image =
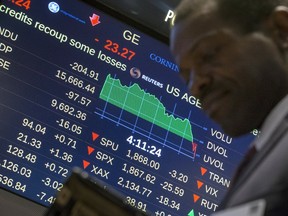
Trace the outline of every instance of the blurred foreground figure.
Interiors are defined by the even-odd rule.
[[[171,31],[171,49],[186,81],[191,94],[201,100],[203,110],[222,127],[227,134],[235,137],[248,133],[254,129],[261,129],[261,137],[251,145],[251,149],[256,150],[252,160],[243,168],[241,173],[237,173],[228,193],[219,210],[228,208],[260,199],[266,204],[265,215],[288,215],[288,120],[288,13],[288,0],[183,0],[176,10],[175,24]]]
[[[106,187],[103,182],[97,179],[88,176],[88,174],[77,168],[73,172],[64,184],[63,188],[61,190],[58,194],[55,201],[45,214],[45,216],[147,216],[147,214],[137,209],[132,207],[125,202],[125,197],[113,190]]]

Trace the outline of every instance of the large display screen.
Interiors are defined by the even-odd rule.
[[[179,75],[179,69],[169,51],[169,45],[144,31],[140,30],[125,17],[113,16],[114,11],[79,1],[56,0],[55,2],[43,0],[3,0],[0,9],[0,187],[6,190],[44,206],[49,207],[53,202],[57,193],[75,166],[80,167],[92,176],[99,179],[125,195],[128,203],[143,211],[148,211],[157,216],[208,215],[215,211],[230,185],[233,172],[254,136],[252,134],[236,139],[228,136],[202,112],[200,101],[188,93]]]

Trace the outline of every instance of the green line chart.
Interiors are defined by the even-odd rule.
[[[167,113],[166,109],[162,103],[153,95],[144,91],[138,84],[134,83],[133,85],[129,86],[122,85],[119,79],[112,78],[109,73],[107,76],[101,91],[100,94],[100,98],[105,101],[118,107],[143,119],[162,128],[183,138],[191,142],[193,142],[192,126],[191,125],[189,119],[184,119],[176,118],[172,115]]]

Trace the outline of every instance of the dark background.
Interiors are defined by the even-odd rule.
[[[92,1],[100,2],[126,15],[134,20],[139,22],[146,26],[151,28],[161,34],[168,37],[169,35],[169,23],[165,23],[164,20],[169,10],[173,10],[182,0],[88,0],[88,2],[94,2]]]

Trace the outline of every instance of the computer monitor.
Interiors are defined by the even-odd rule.
[[[215,211],[230,185],[232,174],[254,136],[250,134],[237,139],[228,136],[202,112],[201,101],[188,93],[179,73],[179,69],[173,60],[166,38],[99,3],[90,4],[80,1],[67,1],[5,0],[0,7],[0,131],[0,187],[7,192],[18,195],[40,206],[49,207],[54,201],[57,192],[61,190],[73,167],[80,167],[92,176],[98,178],[127,197],[127,203],[143,211],[149,211],[158,216],[208,215]]]

